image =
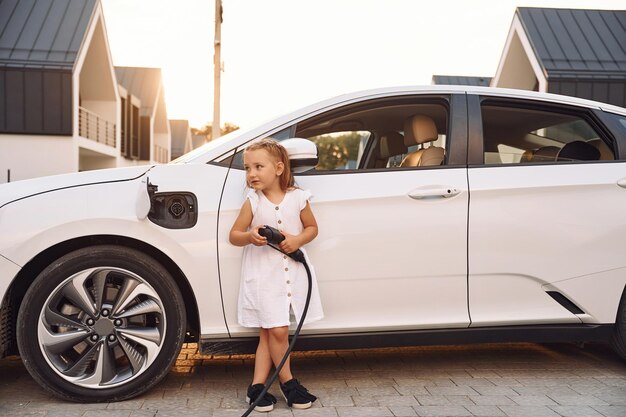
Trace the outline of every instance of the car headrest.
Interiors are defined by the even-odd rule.
[[[432,118],[422,115],[415,115],[405,120],[404,129],[404,144],[408,147],[417,144],[421,144],[437,140],[438,136],[438,132],[435,124]]]
[[[395,131],[390,131],[381,136],[380,141],[380,150],[379,152],[380,158],[390,158],[388,157],[399,155],[407,152],[407,148],[404,143],[403,136],[399,133]]]
[[[603,160],[613,160],[614,158],[613,152],[611,150],[603,140],[599,138],[595,138],[597,139],[592,139],[587,141],[587,143],[593,146],[600,151],[600,159]]]
[[[557,160],[562,161],[579,161],[600,160],[600,151],[591,144],[581,141],[573,141],[563,146],[557,156]]]

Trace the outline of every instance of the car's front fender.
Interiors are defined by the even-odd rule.
[[[142,242],[157,249],[171,259],[187,279],[195,295],[202,294],[202,302],[197,302],[203,331],[220,334],[227,334],[222,312],[217,266],[217,252],[215,235],[219,194],[207,201],[205,197],[202,202],[204,209],[199,215],[197,223],[193,228],[178,230],[166,229],[155,224],[139,212],[138,203],[146,188],[146,177],[128,181],[87,185],[62,189],[14,202],[0,209],[0,255],[22,267],[49,248],[72,240],[93,236],[117,236]],[[2,298],[14,277],[3,276],[0,280],[0,299]],[[156,175],[166,189],[169,175]],[[50,263],[55,259],[47,259]]]

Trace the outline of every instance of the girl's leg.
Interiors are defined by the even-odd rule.
[[[259,335],[259,343],[256,351],[255,360],[254,373],[252,385],[257,384],[265,384],[270,372],[272,365],[272,358],[270,354],[269,341],[269,330],[261,328]]]
[[[279,327],[268,329],[269,339],[269,352],[272,361],[277,368],[289,346],[288,337],[288,329],[287,325],[282,327]],[[293,378],[290,368],[290,358],[288,357],[279,375],[279,379],[280,383],[285,383]]]
[[[311,404],[318,398],[313,395],[294,378],[291,372],[289,357],[288,356],[283,368],[278,375],[280,382],[280,389],[287,402],[287,406],[297,409],[303,409],[311,407]],[[286,325],[285,327],[276,327],[269,330],[270,354],[275,366],[278,366],[289,346],[289,330]]]
[[[298,381],[293,378],[290,367],[290,358],[288,357],[279,375],[280,387],[284,397],[286,398],[288,406],[297,409],[305,409],[310,407],[317,397],[309,393],[307,389],[301,385]],[[269,349],[272,360],[275,366],[278,366],[289,346],[288,339],[288,326],[269,329]]]

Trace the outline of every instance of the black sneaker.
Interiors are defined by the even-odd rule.
[[[262,412],[267,412],[272,411],[277,400],[273,395],[268,392],[264,396],[259,402],[255,408],[255,411]],[[265,387],[264,384],[257,384],[248,386],[246,400],[250,405],[256,400],[261,393]]]
[[[303,386],[295,379],[291,379],[284,384],[280,384],[281,391],[289,407],[297,409],[305,409],[310,408],[312,404],[317,398],[317,397],[309,393],[307,389]]]

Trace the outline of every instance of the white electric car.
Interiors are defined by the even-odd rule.
[[[76,401],[111,401],[133,397],[151,388],[166,375],[185,340],[197,342],[204,353],[253,352],[256,332],[238,325],[236,316],[242,248],[230,244],[227,236],[246,195],[242,151],[257,138],[304,138],[317,144],[320,159],[316,167],[296,175],[297,186],[313,192],[312,207],[319,225],[319,236],[306,247],[317,274],[325,318],[305,327],[296,348],[305,349],[510,341],[612,341],[617,352],[626,359],[626,109],[570,97],[500,89],[434,86],[419,88],[390,88],[341,96],[301,110],[251,130],[233,132],[168,164],[86,172],[10,183],[0,187],[0,356],[19,353],[34,379],[57,396]]]

